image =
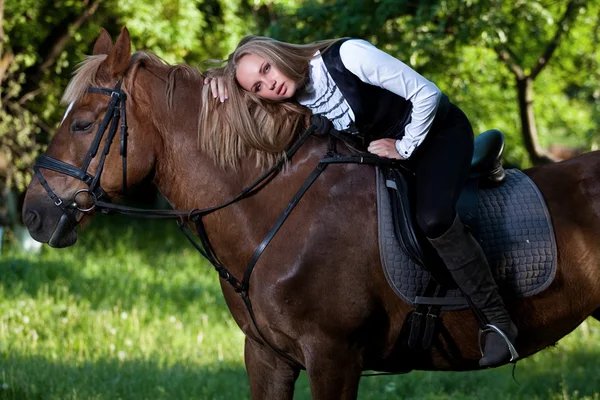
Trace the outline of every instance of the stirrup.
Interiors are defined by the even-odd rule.
[[[496,326],[491,324],[486,324],[484,329],[479,331],[478,341],[479,343],[479,347],[482,357],[484,356],[484,352],[482,342],[484,335],[491,333],[496,333],[502,337],[506,343],[508,347],[511,357],[510,362],[516,361],[519,357],[518,353],[514,346],[503,331]]]

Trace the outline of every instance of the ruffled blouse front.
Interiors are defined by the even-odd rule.
[[[296,100],[302,105],[310,109],[313,114],[322,115],[332,122],[336,130],[351,130],[355,117],[353,112],[346,100],[328,72],[322,59],[320,56],[309,61],[309,81],[306,87],[296,96]]]

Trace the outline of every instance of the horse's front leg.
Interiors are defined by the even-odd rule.
[[[336,345],[325,348],[319,346],[307,353],[312,355],[311,359],[307,360],[307,371],[313,400],[336,400],[340,399],[349,400],[357,400],[360,377],[362,372],[362,357],[361,353],[351,349],[347,346],[341,346],[339,342]]]
[[[245,362],[250,384],[251,396],[253,400],[270,400],[274,399],[281,400],[291,400],[293,396],[295,382],[298,377],[300,371],[298,367],[291,365],[275,353],[272,349],[265,347],[246,337],[245,342]]]

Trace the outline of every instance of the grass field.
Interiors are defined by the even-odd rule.
[[[173,223],[124,220],[101,216],[83,234],[75,247],[59,250],[44,247],[40,256],[34,256],[5,249],[0,259],[0,399],[249,399],[248,385],[243,363],[243,335],[232,320],[219,289],[217,275],[186,241]],[[600,399],[600,322],[589,320],[556,346],[517,364],[514,381],[511,367],[473,373],[441,373],[415,372],[405,375],[363,378],[361,384],[359,399]],[[306,377],[302,374],[296,386],[298,399],[311,399]]]

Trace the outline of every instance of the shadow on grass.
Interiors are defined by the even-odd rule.
[[[149,220],[132,218],[118,215],[107,216],[101,215],[95,217],[88,226],[79,230],[80,241],[75,246],[85,246],[95,252],[102,253],[108,248],[123,244],[129,249],[152,257],[162,252],[180,252],[187,249],[192,249],[191,245],[178,227],[175,221]],[[152,249],[151,254],[146,251]],[[199,260],[203,258],[199,254]]]
[[[38,356],[24,357],[7,356],[0,359],[0,400],[82,399],[238,399],[249,398],[248,380],[245,370],[241,365],[231,365],[224,363],[217,363],[206,366],[179,364],[165,365],[153,360],[142,360],[122,361],[107,359],[77,364],[59,361],[52,361]]]
[[[569,351],[560,348],[560,343],[557,348],[548,349],[533,357],[519,362],[514,373],[515,380],[512,376],[512,365],[485,371],[461,372],[440,372],[416,371],[406,375],[364,378],[361,382],[360,399],[397,399],[401,398],[420,399],[447,399],[451,398],[470,399],[553,399],[600,398],[600,349]]]
[[[123,308],[132,308],[142,296],[157,304],[167,304],[180,311],[193,304],[226,306],[218,282],[218,275],[210,264],[194,249],[172,221],[153,221],[132,219],[116,216],[100,216],[80,235],[81,239],[74,247],[65,249],[44,248],[43,254],[39,257],[16,256],[0,258],[0,283],[5,289],[5,297],[18,296],[23,291],[34,298],[42,288],[54,296],[67,294],[89,301],[91,308],[112,306],[118,302]],[[136,259],[144,267],[141,271],[130,265]],[[88,271],[82,271],[85,261],[93,260],[91,268],[87,262]],[[134,252],[135,258],[127,257]]]

